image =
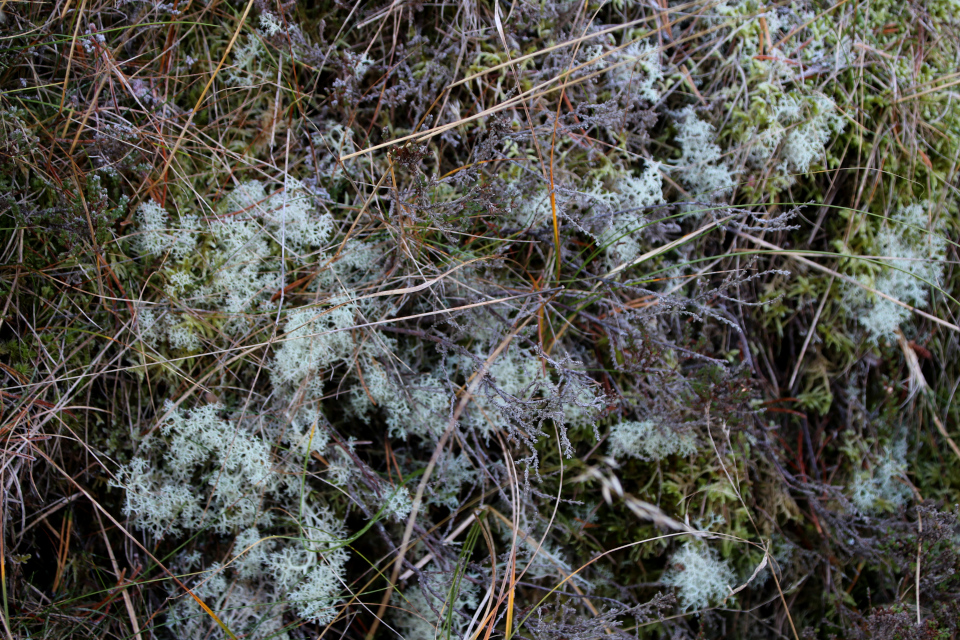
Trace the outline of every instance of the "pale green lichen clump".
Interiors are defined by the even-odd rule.
[[[696,452],[696,438],[690,431],[678,432],[675,428],[659,424],[651,419],[639,422],[635,421],[620,422],[612,427],[609,438],[609,452],[616,458],[632,457],[647,461],[659,461],[672,455],[688,456]]]
[[[688,106],[679,114],[677,141],[683,153],[678,163],[678,174],[682,183],[687,187],[694,198],[709,201],[720,201],[729,195],[735,184],[734,173],[724,156],[722,149],[716,142],[716,131],[713,125],[700,119],[696,114],[694,107]]]
[[[279,618],[288,606],[305,619],[321,623],[331,620],[343,589],[343,570],[349,554],[341,541],[345,531],[330,510],[304,498],[294,467],[272,460],[270,445],[243,426],[222,418],[223,406],[207,405],[185,412],[166,406],[168,418],[158,426],[160,433],[142,443],[139,456],[119,469],[116,485],[125,489],[124,511],[137,527],[150,533],[156,539],[210,531],[224,536],[241,530],[234,541],[235,559],[228,567],[214,566],[208,569],[202,591],[216,608],[226,609],[237,633],[246,630],[258,638],[271,637],[277,625],[259,626],[257,609],[270,610]],[[171,623],[185,638],[204,623],[202,610],[192,599],[180,599],[172,612]],[[245,615],[231,611],[236,607],[254,607]],[[261,530],[271,530],[271,539],[261,538]],[[228,586],[229,575],[241,581]],[[193,480],[203,478],[200,487]]]
[[[719,558],[716,551],[701,542],[693,541],[684,544],[670,559],[670,567],[662,579],[664,583],[677,589],[683,611],[699,610],[725,602],[731,594],[734,583],[734,573],[727,562]]]
[[[879,457],[869,468],[859,471],[854,478],[850,487],[852,501],[861,512],[870,514],[885,511],[893,511],[905,505],[911,496],[907,475],[908,468],[906,458],[907,449],[905,439],[900,439],[891,445],[883,448]]]
[[[924,202],[903,207],[887,221],[877,238],[876,245],[880,253],[871,274],[860,277],[860,281],[867,287],[910,305],[923,307],[928,299],[928,291],[941,285],[944,270],[946,241],[936,227],[931,231],[927,231],[932,204]],[[886,298],[872,293],[861,287],[848,287],[847,299],[852,308],[858,310],[860,322],[874,341],[882,339],[891,340],[899,326],[910,317],[910,310]]]

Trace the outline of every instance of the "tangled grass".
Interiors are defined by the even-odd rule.
[[[957,165],[960,160],[960,7],[954,2],[759,1],[358,3],[258,0],[60,0],[0,5],[0,267],[0,430],[2,634],[7,638],[420,638],[781,637],[931,638],[955,636],[959,622],[958,422]]]

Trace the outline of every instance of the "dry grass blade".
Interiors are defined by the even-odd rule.
[[[159,181],[164,182],[171,164],[173,161],[196,114],[199,110],[210,89],[224,65],[237,39],[245,24],[250,11],[254,4],[254,0],[248,0],[238,21],[238,25],[233,34],[219,62],[204,86],[194,107],[190,112],[179,134],[171,148],[161,169]]]

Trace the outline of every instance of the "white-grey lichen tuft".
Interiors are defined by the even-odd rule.
[[[663,577],[662,582],[677,589],[683,611],[701,610],[724,601],[730,596],[735,580],[734,574],[728,563],[718,557],[716,551],[699,541],[686,542],[671,558],[669,568]]]

